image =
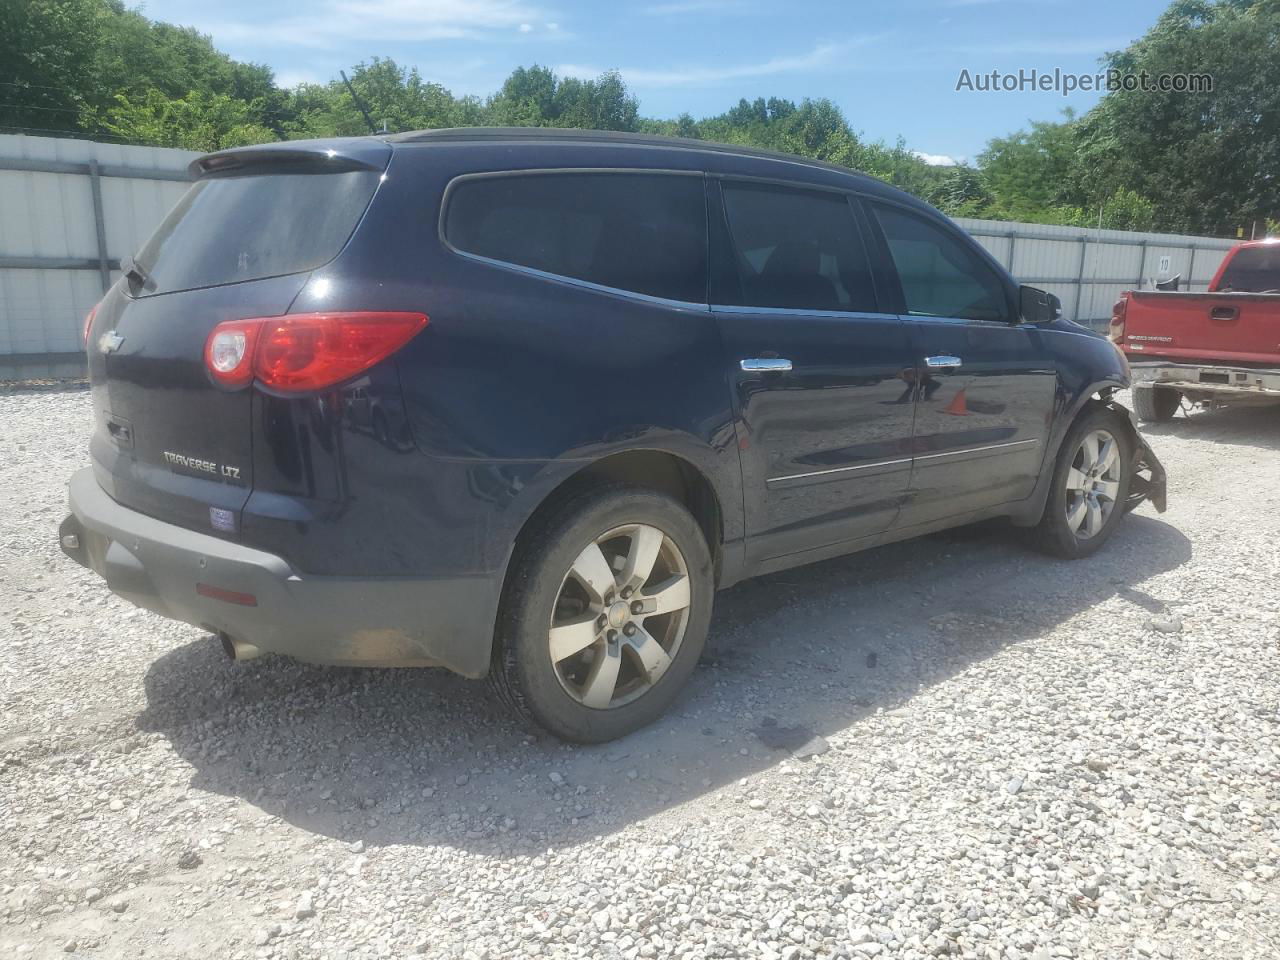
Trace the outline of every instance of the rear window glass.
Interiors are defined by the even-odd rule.
[[[153,294],[253,280],[314,269],[336,256],[349,238],[378,185],[380,173],[362,170],[339,173],[256,175],[205,180],[194,183],[134,259],[149,277],[143,292]]]
[[[445,238],[459,251],[613,288],[680,301],[706,302],[706,226],[702,178],[697,176],[618,173],[563,174],[559,173],[479,178],[459,181],[451,192],[445,220]]]
[[[1227,266],[1219,284],[1218,290],[1257,293],[1280,292],[1280,243],[1273,246],[1248,248],[1238,250]]]

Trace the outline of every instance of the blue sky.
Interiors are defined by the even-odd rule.
[[[516,66],[541,63],[565,74],[588,76],[616,67],[639,98],[642,115],[672,117],[685,110],[697,117],[722,112],[742,96],[829,97],[841,106],[855,130],[872,140],[905,137],[910,148],[937,157],[972,158],[990,137],[1012,132],[1032,119],[1055,119],[1064,107],[1088,109],[1097,94],[1044,92],[984,93],[955,90],[961,70],[1015,72],[1019,68],[1094,73],[1100,56],[1142,35],[1168,3],[1164,0],[905,0],[894,2],[743,0],[648,0],[636,3],[581,0],[226,0],[151,0],[142,11],[152,18],[194,26],[212,35],[219,47],[237,58],[268,63],[282,84],[335,79],[338,70],[375,55],[388,56],[458,93],[487,94]]]

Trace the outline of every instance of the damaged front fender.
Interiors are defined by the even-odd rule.
[[[1136,418],[1129,409],[1112,399],[1106,399],[1105,404],[1119,414],[1129,429],[1130,436],[1136,453],[1134,471],[1124,508],[1127,513],[1146,500],[1151,502],[1159,514],[1165,512],[1167,505],[1167,475],[1163,466],[1139,431]]]

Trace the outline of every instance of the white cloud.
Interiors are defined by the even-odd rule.
[[[326,48],[342,47],[354,38],[405,42],[482,37],[507,31],[532,32],[534,23],[544,20],[547,12],[531,0],[324,0],[304,16],[291,16],[253,20],[247,16],[235,21],[205,22],[197,24],[199,29],[213,35],[216,41]]]
[[[306,70],[283,70],[275,73],[275,83],[282,88],[293,88],[303,83],[318,84],[326,82],[327,78],[321,77],[317,72]]]
[[[807,53],[797,55],[776,57],[752,63],[720,66],[679,66],[662,69],[643,67],[622,67],[617,70],[628,83],[641,87],[668,87],[712,84],[728,80],[792,73],[802,73],[847,62],[842,58],[855,48],[876,41],[877,37],[870,36],[839,43],[819,44]],[[556,68],[561,75],[592,78],[605,71],[605,67],[577,64],[562,64]]]
[[[935,154],[931,154],[920,151],[913,151],[915,156],[929,165],[934,166],[958,166],[963,162],[963,158],[957,158],[949,155]]]

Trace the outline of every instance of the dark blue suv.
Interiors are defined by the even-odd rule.
[[[238,660],[267,651],[332,664],[442,666],[472,678],[487,676],[514,709],[565,738],[592,742],[617,737],[659,716],[696,667],[717,589],[750,577],[990,517],[1009,517],[1058,554],[1076,558],[1099,548],[1125,512],[1146,497],[1163,510],[1164,472],[1111,394],[1130,382],[1125,360],[1107,340],[1060,318],[1055,297],[1016,284],[985,251],[934,209],[874,179],[803,159],[693,141],[574,131],[476,129],[272,145],[217,152],[193,163],[194,184],[87,320],[86,338],[95,417],[91,467],[73,476],[62,549],[135,604],[214,631]]]

